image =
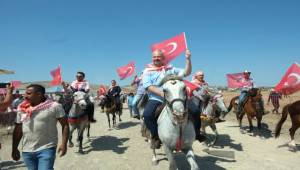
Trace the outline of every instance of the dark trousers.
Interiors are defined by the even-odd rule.
[[[117,110],[120,111],[121,111],[121,101],[119,96],[118,96],[114,97],[114,98]]]
[[[158,128],[157,121],[155,117],[155,112],[158,106],[159,106],[163,103],[162,102],[154,100],[148,100],[148,101],[145,107],[144,112],[143,114],[146,127],[149,129],[152,136],[153,137],[159,136],[158,135]]]
[[[88,117],[90,121],[94,119],[94,104],[90,102],[89,104],[88,102],[85,110],[85,113],[89,114],[88,115]]]
[[[191,116],[193,120],[194,127],[196,135],[198,135],[200,133],[201,123],[200,114],[201,110],[200,109],[201,105],[200,100],[195,97],[190,98],[192,99],[188,99],[187,104],[188,110],[189,108],[189,113]]]

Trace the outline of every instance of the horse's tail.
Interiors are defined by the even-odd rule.
[[[235,98],[234,96],[231,100],[229,105],[227,109],[228,110],[228,114],[230,112],[234,105],[235,101],[238,97],[237,95]]]
[[[229,112],[230,112],[233,106],[232,101],[230,101],[230,104],[227,109],[228,111]]]
[[[278,138],[280,135],[281,128],[283,124],[287,118],[289,111],[288,113],[288,109],[290,105],[289,104],[285,106],[284,106],[282,110],[282,116],[278,123],[277,123],[275,131],[275,138]]]

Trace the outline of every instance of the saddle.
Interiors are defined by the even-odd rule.
[[[147,103],[148,99],[149,99],[148,94],[144,94],[140,100],[139,101],[137,105],[138,108],[144,108]]]
[[[167,103],[162,103],[162,104],[158,106],[155,112],[155,117],[157,120],[160,115],[162,111],[166,104]]]

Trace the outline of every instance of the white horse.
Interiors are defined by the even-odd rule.
[[[215,124],[219,117],[220,116],[223,118],[224,118],[228,111],[226,105],[225,105],[223,96],[221,92],[216,92],[215,90],[211,96],[211,98],[206,105],[202,110],[201,117],[201,128],[205,135],[206,132],[205,129],[208,125],[211,128],[215,135],[214,139],[213,140],[208,146],[213,146],[216,142],[218,138],[218,132]],[[220,115],[218,115],[219,112]]]
[[[162,80],[160,85],[162,86],[165,96],[166,105],[160,115],[158,119],[158,133],[167,157],[169,161],[169,169],[174,170],[178,168],[174,159],[173,151],[176,150],[177,151],[181,150],[182,152],[186,154],[187,161],[188,161],[191,167],[191,170],[197,170],[199,169],[195,159],[194,153],[192,147],[193,142],[195,139],[195,134],[194,127],[192,121],[188,117],[186,102],[187,98],[186,87],[184,83],[180,78],[173,75],[168,75]],[[154,164],[158,163],[156,156],[155,148],[153,151],[153,156],[152,160]]]
[[[75,129],[77,129],[78,133],[78,137],[79,147],[78,153],[83,153],[82,145],[83,137],[83,133],[86,127],[88,127],[89,123],[88,116],[85,110],[87,106],[87,102],[88,96],[87,94],[81,91],[78,91],[73,94],[73,103],[68,116],[68,120],[70,128],[69,141],[69,147],[73,147],[74,145],[72,141],[72,135]]]

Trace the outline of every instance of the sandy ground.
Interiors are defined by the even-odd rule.
[[[214,148],[210,148],[210,155],[202,150],[207,147],[195,141],[193,146],[196,156],[196,160],[200,168],[204,170],[217,170],[228,169],[232,170],[239,169],[248,170],[252,169],[261,170],[267,169],[278,170],[294,170],[299,169],[300,153],[299,129],[296,133],[296,143],[298,143],[296,151],[292,151],[285,145],[289,138],[287,133],[290,125],[290,119],[288,118],[283,127],[282,133],[280,139],[274,139],[272,132],[276,123],[280,119],[280,115],[268,114],[263,118],[264,126],[261,136],[250,134],[249,133],[241,134],[234,116],[231,112],[226,118],[226,122],[217,124],[220,137]],[[89,170],[155,170],[168,169],[168,163],[162,149],[158,150],[159,164],[155,166],[151,164],[151,160],[152,156],[149,144],[144,141],[140,134],[140,128],[139,121],[130,117],[126,108],[122,117],[123,121],[118,124],[118,129],[109,130],[106,115],[97,109],[96,114],[97,123],[93,124],[91,128],[91,136],[90,140],[84,139],[84,148],[85,154],[81,155],[77,153],[77,147],[69,148],[67,155],[61,158],[57,157],[55,164],[55,169],[62,170],[80,170],[84,169]],[[11,136],[2,136],[2,148],[0,151],[1,164],[0,169],[26,169],[22,161],[16,162],[11,161],[10,155],[11,151]],[[185,170],[190,168],[183,154],[177,154],[176,159],[180,170]],[[213,156],[217,152],[225,155],[234,153],[235,158]],[[228,103],[229,99],[236,94],[228,92],[226,103]],[[294,99],[285,99],[282,103],[287,103]],[[248,124],[245,120],[243,125],[248,126]],[[270,109],[269,105],[266,109]]]

